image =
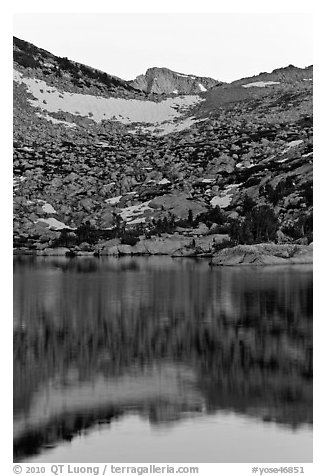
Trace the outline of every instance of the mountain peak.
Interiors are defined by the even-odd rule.
[[[207,77],[200,77],[195,75],[176,72],[166,67],[152,67],[147,69],[145,75],[140,75],[136,77],[136,79],[129,82],[133,87],[147,93],[166,94],[176,94],[180,95],[195,94],[204,92],[213,87],[222,84],[220,81]]]

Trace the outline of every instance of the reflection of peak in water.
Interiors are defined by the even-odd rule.
[[[40,447],[64,439],[71,438],[79,431],[95,424],[100,421],[110,421],[113,417],[128,412],[139,413],[156,425],[167,423],[171,424],[194,413],[199,413],[203,407],[203,398],[194,385],[195,377],[192,371],[184,366],[167,364],[144,369],[145,371],[108,379],[98,376],[90,381],[79,381],[77,373],[75,379],[71,378],[68,385],[59,385],[58,381],[49,382],[47,387],[43,387],[33,395],[33,399],[28,412],[18,415],[14,421],[14,445],[15,457],[23,456],[29,452],[37,452]],[[33,447],[28,450],[28,445]]]
[[[63,414],[41,426],[28,430],[17,437],[14,441],[14,461],[24,461],[26,457],[38,454],[46,448],[51,448],[64,441],[68,442],[72,441],[74,437],[86,434],[90,430],[98,425],[110,425],[114,420],[118,420],[128,415],[139,415],[144,419],[149,418],[150,423],[156,427],[152,428],[157,432],[164,432],[173,425],[180,421],[189,420],[200,416],[198,405],[184,405],[180,407],[176,404],[173,409],[174,418],[171,417],[171,413],[167,414],[165,419],[162,414],[160,421],[152,421],[151,416],[154,406],[167,405],[158,401],[140,406],[133,406],[131,409],[122,407],[120,408],[108,407],[96,408],[88,411],[68,413]]]
[[[192,370],[182,365],[168,364],[162,364],[140,369],[136,372],[123,374],[115,377],[105,377],[99,373],[88,380],[81,380],[77,372],[74,378],[70,377],[69,382],[61,376],[49,382],[34,393],[31,404],[27,412],[21,413],[14,423],[14,434],[18,434],[27,428],[41,425],[65,412],[87,411],[100,405],[123,406],[130,406],[148,401],[166,402],[166,406],[155,405],[155,408],[169,408],[173,405],[188,405],[197,406],[202,404],[202,398],[195,386],[196,378]]]
[[[209,411],[213,412],[223,408],[244,413],[253,412],[259,418],[285,423],[294,427],[302,423],[311,422],[312,342],[312,274],[310,266],[296,273],[296,267],[271,271],[252,269],[210,269],[206,262],[182,261],[183,265],[168,258],[168,265],[164,268],[161,258],[151,265],[152,260],[136,258],[140,269],[121,269],[119,260],[114,260],[118,268],[113,272],[98,263],[98,272],[78,272],[74,269],[56,270],[43,259],[41,266],[25,268],[22,264],[15,270],[14,395],[16,414],[27,415],[32,407],[35,396],[47,388],[51,379],[57,378],[60,384],[67,376],[66,369],[75,369],[79,381],[117,379],[132,372],[142,372],[155,361],[161,365],[166,360],[187,364],[195,378],[197,388]],[[153,420],[160,421],[160,414],[165,409],[153,412]],[[173,409],[166,409],[166,418],[170,412],[173,419]]]
[[[245,415],[263,421],[274,422],[295,429],[305,424],[312,425],[312,403],[313,389],[311,380],[303,378],[298,374],[289,375],[273,371],[260,371],[253,369],[232,375],[230,370],[218,372],[215,378],[203,375],[198,384],[205,396],[206,407],[208,413],[214,413],[219,410],[225,410]]]

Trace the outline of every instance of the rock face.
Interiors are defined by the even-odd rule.
[[[313,261],[313,251],[311,246],[284,244],[280,245],[265,243],[264,244],[248,245],[241,245],[230,248],[226,248],[218,252],[213,258],[211,264],[218,266],[251,265],[271,265],[294,264],[311,264]]]
[[[197,201],[192,200],[192,198],[189,194],[181,193],[175,193],[168,195],[164,195],[154,198],[149,204],[150,207],[157,209],[164,210],[168,211],[177,217],[185,219],[188,215],[190,209],[191,210],[194,218],[198,215],[207,211],[207,207],[205,203],[201,203]]]
[[[213,87],[223,84],[215,79],[204,77],[200,77],[192,75],[188,75],[175,72],[167,68],[161,68],[155,67],[153,68],[149,68],[144,75],[140,75],[134,80],[129,83],[136,89],[149,93],[162,94],[174,94],[178,95],[189,94],[196,94],[204,92]]]

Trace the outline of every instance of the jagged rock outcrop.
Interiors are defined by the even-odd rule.
[[[193,75],[189,75],[178,73],[166,68],[153,67],[148,69],[144,75],[140,75],[134,80],[129,82],[133,87],[147,93],[184,95],[182,94],[196,94],[204,92],[213,87],[223,83],[212,78],[200,77]]]
[[[175,192],[176,193],[162,195],[154,198],[153,200],[149,202],[149,206],[157,210],[167,211],[171,213],[178,218],[186,219],[191,209],[194,218],[198,216],[198,215],[207,211],[207,207],[205,203],[193,200],[190,194]]]

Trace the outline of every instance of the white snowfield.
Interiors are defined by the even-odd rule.
[[[51,122],[55,124],[63,124],[64,126],[72,128],[76,127],[78,126],[74,123],[70,123],[65,121],[59,120],[47,114],[44,115],[40,113],[36,113],[37,116]]]
[[[111,205],[115,205],[115,204],[119,203],[122,197],[122,195],[114,197],[113,197],[105,200],[105,203],[107,203]]]
[[[295,147],[301,144],[302,142],[303,144],[303,140],[299,139],[301,140],[295,140],[288,143],[288,147],[290,148]]]
[[[198,85],[200,90],[203,92],[206,92],[207,90],[200,82]]]
[[[157,183],[160,185],[165,185],[171,183],[167,178],[164,178]]]
[[[196,79],[194,76],[188,75],[177,73],[176,74],[177,76],[182,77],[194,79]]]
[[[211,199],[210,202],[213,208],[214,207],[218,206],[221,208],[225,208],[231,203],[232,197],[231,195],[226,195],[222,196],[216,196]]]
[[[289,160],[291,158],[287,157],[286,158],[275,161],[278,163],[283,163]],[[283,153],[284,155],[284,152]]]
[[[58,220],[54,218],[48,218],[46,219],[40,218],[34,223],[42,222],[46,223],[51,229],[56,230],[60,230],[65,228],[69,229],[73,229]]]
[[[278,84],[280,84],[280,82],[276,81],[265,81],[267,82],[262,81],[258,81],[258,82],[249,83],[241,86],[245,88],[254,87],[263,87],[270,86]]]
[[[251,163],[237,163],[236,166],[236,168],[241,169],[247,168],[251,168],[255,166],[257,164]]]
[[[134,225],[142,223],[146,223],[146,218],[144,217],[140,217],[142,218],[137,218],[133,220],[128,222],[128,225]]]
[[[43,211],[46,213],[52,214],[56,214],[57,213],[56,211],[51,204],[45,203],[42,207]]]
[[[150,101],[132,99],[112,98],[101,97],[84,94],[72,93],[60,91],[54,87],[48,85],[43,81],[25,77],[18,71],[14,71],[14,80],[20,84],[26,84],[29,93],[35,98],[29,100],[31,105],[49,113],[59,112],[61,111],[80,116],[87,117],[98,123],[104,120],[116,120],[124,124],[139,123],[143,123],[160,124],[165,121],[171,121],[181,116],[187,109],[204,100],[197,95],[170,98],[158,103]]]
[[[214,196],[210,201],[211,205],[214,207],[218,206],[222,209],[228,207],[230,204],[232,200],[234,194],[237,190],[243,183],[238,183],[236,184],[231,184],[225,187],[225,190],[221,192],[222,193],[218,196]]]
[[[163,123],[150,126],[142,126],[138,129],[143,132],[149,132],[153,133],[158,136],[162,136],[167,134],[179,132],[189,128],[193,125],[207,120],[207,118],[203,119],[197,119],[194,117],[186,117],[188,118],[178,120],[178,122],[169,122],[167,121]],[[130,132],[136,132],[135,131]]]
[[[200,182],[202,183],[211,184],[209,183],[214,183],[215,181],[215,179],[203,178],[205,179],[201,179]]]
[[[231,184],[225,186],[224,188],[228,193],[231,190],[239,188],[242,184],[243,186],[243,182],[239,183]]]
[[[292,141],[287,144],[287,147],[284,151],[283,149],[282,155],[289,151],[291,148],[296,147],[304,142],[302,141],[304,140],[295,140],[293,141]]]

